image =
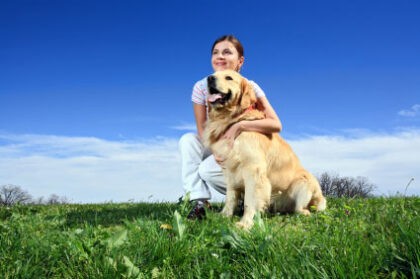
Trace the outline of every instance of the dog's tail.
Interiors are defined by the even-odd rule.
[[[326,209],[327,203],[326,198],[323,196],[321,191],[317,191],[313,196],[309,204],[309,208],[315,209],[317,211],[323,211]]]
[[[317,211],[324,211],[326,208],[327,202],[325,197],[321,195],[318,196],[313,198],[311,202],[312,205],[315,206]]]
[[[311,207],[315,207],[314,209],[318,211],[323,211],[325,210],[327,206],[327,202],[325,197],[323,196],[321,188],[317,180],[315,180],[317,187],[315,187],[315,190],[311,199],[309,206]]]

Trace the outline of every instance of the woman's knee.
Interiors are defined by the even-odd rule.
[[[227,193],[226,192],[226,185],[223,174],[222,170],[219,165],[216,164],[212,158],[207,159],[209,160],[205,160],[199,165],[198,172],[198,173],[201,179],[209,186],[210,186],[219,192],[223,194]]]
[[[181,136],[181,137],[179,140],[179,147],[182,148],[186,146],[190,146],[194,144],[198,144],[196,143],[200,141],[199,140],[198,136],[194,133],[190,132],[192,133],[187,133]]]
[[[216,181],[219,176],[223,175],[221,167],[216,162],[213,157],[214,156],[209,156],[209,157],[202,161],[198,169],[198,172],[201,178],[205,181],[212,181],[216,179]]]

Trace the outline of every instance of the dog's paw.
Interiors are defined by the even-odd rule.
[[[245,222],[241,220],[241,221],[238,222],[234,225],[238,228],[244,230],[248,230],[253,226],[253,222]]]
[[[248,230],[254,225],[253,219],[246,218],[242,218],[240,221],[235,224],[237,228],[241,229]]]
[[[301,209],[296,211],[298,212],[297,213],[307,216],[311,215],[310,211],[307,209]]]
[[[221,212],[222,215],[226,217],[232,217],[233,215],[233,210],[231,210],[225,207]]]

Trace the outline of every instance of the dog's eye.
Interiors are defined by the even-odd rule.
[[[230,76],[226,76],[225,79],[228,80],[232,80],[234,79]]]

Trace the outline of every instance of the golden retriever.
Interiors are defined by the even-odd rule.
[[[211,149],[214,155],[224,160],[222,165],[227,187],[225,205],[221,213],[227,216],[232,216],[240,195],[244,194],[244,214],[236,226],[246,229],[252,227],[255,214],[270,207],[277,212],[297,212],[306,215],[310,214],[310,209],[325,210],[326,202],[317,179],[302,167],[297,157],[290,147],[277,133],[269,135],[255,132],[243,132],[231,143],[221,138],[225,131],[233,124],[242,120],[252,120],[263,119],[265,116],[263,112],[253,108],[256,103],[256,97],[251,84],[237,72],[229,70],[217,72],[208,77],[208,116],[203,135],[204,144]]]

